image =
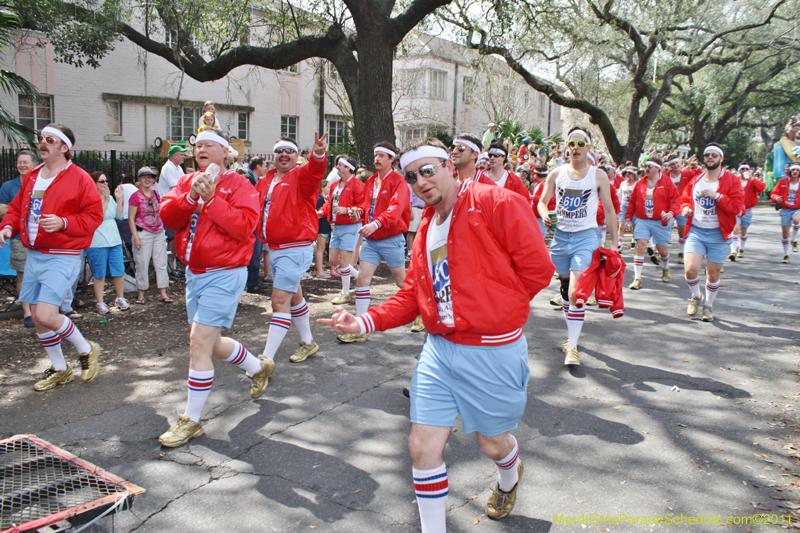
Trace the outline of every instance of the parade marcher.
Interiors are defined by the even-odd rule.
[[[662,282],[670,281],[668,242],[669,243],[671,223],[675,215],[680,209],[680,200],[677,189],[667,174],[662,174],[663,162],[658,156],[651,156],[646,163],[646,176],[635,185],[626,210],[625,221],[634,225],[633,235],[636,242],[636,248],[634,256],[634,279],[629,288],[635,290],[642,288],[642,273],[644,254],[651,238],[659,254],[662,273],[661,278]]]
[[[692,294],[687,310],[689,316],[696,316],[700,304],[704,302],[702,310],[702,320],[711,322],[714,318],[713,306],[720,284],[719,277],[722,266],[729,250],[729,239],[736,222],[736,217],[742,212],[744,205],[742,188],[737,177],[733,174],[723,170],[724,152],[721,146],[715,143],[708,143],[703,152],[706,171],[688,181],[681,198],[681,211],[683,216],[687,217],[685,259],[685,277]],[[699,274],[704,257],[706,261],[706,269],[705,302],[699,286],[700,281]]]
[[[746,164],[741,164],[738,170],[740,181],[744,194],[744,204],[745,212],[741,216],[737,216],[737,221],[733,231],[731,247],[731,251],[729,258],[732,262],[737,258],[743,257],[747,236],[748,229],[752,222],[752,209],[758,202],[758,197],[766,188],[766,183],[755,177],[750,171],[750,167]]]
[[[784,254],[783,263],[789,263],[789,245],[791,240],[792,252],[798,252],[797,234],[800,229],[800,178],[800,164],[795,164],[790,165],[787,176],[780,179],[771,192],[770,198],[780,210],[782,237],[782,243]]]
[[[17,178],[3,183],[0,187],[0,221],[8,211],[8,206],[16,196],[21,188],[23,177],[40,162],[31,150],[22,150],[17,154],[16,166],[18,174]],[[17,271],[16,282],[16,293],[19,298],[21,284],[24,276],[24,270],[27,254],[27,249],[23,244],[18,234],[12,240],[10,244],[10,269]],[[23,313],[23,323],[25,327],[34,328],[34,322],[31,316],[30,304],[20,301]]]
[[[157,286],[160,294],[159,301],[169,304],[174,302],[167,294],[169,279],[167,267],[167,255],[166,232],[159,214],[160,204],[162,197],[153,187],[156,182],[156,173],[149,167],[142,167],[137,173],[141,189],[137,191],[129,198],[129,224],[132,235],[134,261],[136,266],[137,304],[145,304],[144,292],[149,288],[149,268],[151,257],[156,275]]]
[[[542,233],[543,237],[546,235],[548,228],[545,224],[542,217],[538,209],[538,203],[542,194],[548,173],[549,173],[547,165],[540,163],[534,167],[533,175],[531,201],[531,206]],[[549,211],[555,211],[555,196],[553,196],[548,206]],[[558,305],[560,306],[560,297]]]
[[[482,152],[484,153],[479,154],[477,161],[477,166],[476,164],[477,169],[483,172],[488,171],[489,167],[489,157],[487,152]]]
[[[616,169],[611,165],[603,165],[599,168],[605,171],[609,179],[610,189],[615,210],[617,214],[617,219],[619,219],[620,208],[618,190],[615,182],[616,178]],[[607,226],[605,220],[605,215],[602,203],[598,207],[597,220],[598,226],[596,230],[598,239],[598,247],[605,247],[605,243],[607,235]]]
[[[362,226],[362,218],[358,212],[358,208],[364,204],[364,185],[355,177],[356,163],[352,158],[344,156],[339,158],[336,166],[340,177],[335,185],[331,187],[324,205],[317,213],[322,215],[330,221],[332,230],[329,247],[329,257],[331,264],[339,264],[342,286],[342,292],[331,301],[335,306],[351,302],[352,298],[350,294],[351,278],[357,279],[359,274],[354,265],[352,254],[355,248],[358,237],[358,231]]]
[[[580,359],[577,345],[584,321],[585,309],[576,307],[575,289],[581,274],[591,263],[594,250],[598,247],[596,235],[598,205],[602,200],[612,241],[616,241],[617,218],[610,192],[609,182],[605,172],[596,172],[596,167],[592,166],[588,157],[591,151],[591,136],[586,128],[574,127],[569,131],[567,144],[570,162],[555,169],[548,175],[538,207],[541,216],[547,226],[551,225],[548,206],[550,200],[555,194],[557,223],[550,249],[551,258],[560,277],[562,305],[568,329],[568,336],[563,345],[565,356],[565,365],[580,365]]]
[[[298,167],[299,150],[295,141],[289,138],[281,138],[274,146],[273,151],[276,168],[270,171],[257,184],[261,212],[257,230],[259,239],[267,245],[269,261],[273,279],[273,287],[271,297],[272,313],[264,355],[273,360],[291,324],[295,325],[300,336],[300,346],[290,358],[291,362],[299,363],[320,350],[311,333],[308,307],[299,282],[307,272],[313,258],[313,243],[317,238],[319,226],[316,204],[321,182],[325,174],[327,152],[326,133],[320,138],[316,132],[313,151],[307,164]]]
[[[618,236],[618,248],[620,252],[622,251],[624,236],[626,222],[625,222],[627,210],[632,192],[637,181],[637,177],[635,169],[631,168],[625,168],[622,172],[624,180],[620,185],[618,191],[620,206]]]
[[[489,170],[476,177],[476,180],[488,184],[494,184],[520,194],[526,201],[530,202],[530,193],[518,176],[512,172],[504,168],[508,157],[508,152],[502,144],[498,143],[493,143],[490,147],[488,152],[489,160]]]
[[[529,375],[526,339],[520,329],[528,319],[531,299],[548,284],[554,270],[528,205],[516,194],[467,179],[459,186],[443,143],[434,138],[412,140],[400,156],[404,174],[418,196],[427,204],[405,285],[393,298],[357,318],[338,307],[332,319],[319,321],[331,325],[337,333],[363,333],[386,330],[406,323],[420,312],[429,335],[412,378],[409,443],[413,480],[423,533],[443,533],[446,527],[447,468],[442,454],[457,417],[461,415],[464,433],[476,432],[480,448],[498,467],[498,479],[485,507],[488,517],[501,520],[513,510],[523,469],[518,443],[512,434],[523,414],[527,397],[526,386]]]
[[[466,178],[474,179],[479,171],[476,166],[478,159],[481,154],[479,147],[480,143],[476,137],[463,133],[454,138],[452,147],[450,150],[450,158],[456,170],[458,183],[462,183]]]
[[[46,370],[44,378],[35,384],[34,390],[45,391],[73,381],[72,371],[65,361],[61,346],[62,340],[68,340],[77,350],[81,367],[81,379],[85,382],[93,381],[98,372],[98,360],[101,349],[97,343],[86,340],[71,320],[58,312],[63,297],[73,282],[72,275],[81,267],[81,252],[90,246],[94,232],[103,220],[102,202],[93,179],[82,169],[72,163],[70,152],[75,144],[73,131],[62,124],[48,124],[39,133],[39,151],[43,162],[32,169],[24,176],[19,193],[9,205],[0,230],[0,246],[5,246],[12,237],[19,234],[23,245],[28,249],[23,280],[19,299],[30,304],[37,335],[51,362],[51,367]]]
[[[256,357],[236,340],[221,336],[222,328],[231,328],[247,276],[246,268],[252,253],[253,230],[258,219],[258,194],[248,180],[233,170],[224,171],[223,162],[229,146],[229,136],[221,130],[205,127],[198,135],[195,143],[198,171],[181,178],[176,186],[163,200],[160,210],[165,225],[175,231],[178,256],[186,266],[186,306],[190,328],[188,390],[186,409],[171,428],[158,438],[164,447],[177,447],[204,433],[200,418],[214,381],[214,368],[212,356],[240,367],[251,380],[250,396],[255,399],[262,395],[274,370],[274,361],[263,357]]]
[[[702,168],[697,165],[697,157],[693,156],[686,162],[691,168],[682,168],[682,162],[679,156],[673,153],[668,155],[665,159],[664,164],[666,174],[677,189],[679,199],[680,198],[686,185],[689,180],[702,173]],[[686,218],[679,213],[676,213],[675,221],[678,230],[679,242],[678,264],[683,264],[684,260]]]

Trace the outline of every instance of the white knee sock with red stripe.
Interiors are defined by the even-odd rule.
[[[670,257],[669,253],[665,256],[660,256],[662,270],[668,270],[669,268],[669,263]]]
[[[731,241],[730,250],[731,248],[731,253],[737,253],[739,248],[740,237],[737,235],[733,235]]]
[[[68,317],[64,316],[64,321],[59,329],[54,332],[61,337],[61,340],[67,340],[73,345],[79,354],[89,353],[92,349],[91,345],[87,342],[78,329]]]
[[[740,244],[740,250],[744,250],[747,239],[747,237],[746,235],[742,235],[741,237]]]
[[[718,281],[714,283],[707,281],[705,287],[705,305],[709,307],[713,307],[713,303],[717,295],[718,290],[721,283]]]
[[[797,241],[797,240],[798,231],[800,231],[800,225],[793,225],[792,227],[792,231],[791,240],[793,241]]]
[[[61,347],[61,336],[52,331],[40,334],[36,334],[51,361],[52,367],[57,371],[64,371],[67,367]]]
[[[504,458],[500,461],[495,463],[498,469],[498,485],[500,490],[504,492],[508,492],[512,490],[520,478],[517,471],[517,466],[519,455],[519,447],[515,438],[511,436],[514,441],[514,445],[512,451]]]
[[[642,270],[643,266],[643,256],[634,256],[634,275],[635,279],[641,279]]]
[[[688,285],[691,291],[693,297],[701,298],[700,285],[699,287],[700,280],[699,276],[693,279],[685,278]]]
[[[782,239],[782,243],[784,254],[784,255],[788,255],[789,251],[789,240],[787,239]]]
[[[194,422],[199,422],[202,410],[207,400],[213,384],[214,370],[206,371],[197,371],[190,368],[188,379],[188,396],[186,409],[184,415]]]
[[[355,304],[356,310],[356,316],[360,316],[367,312],[369,308],[370,304],[370,287],[369,286],[365,287],[356,287],[356,300]]]
[[[427,470],[412,469],[415,492],[420,515],[422,533],[446,533],[446,503],[448,492],[448,482],[445,462],[439,467]]]
[[[262,369],[261,361],[257,358],[237,341],[234,341],[235,345],[233,352],[225,361],[238,366],[245,370],[246,374],[251,377],[257,373]]]
[[[267,341],[265,346],[264,355],[270,359],[275,359],[275,355],[287,333],[291,323],[291,313],[273,313],[270,323]]]
[[[292,322],[298,330],[301,341],[307,344],[311,344],[313,341],[313,337],[311,332],[310,323],[309,311],[306,300],[304,298],[301,303],[290,308],[291,314]]]
[[[679,253],[683,254],[684,253],[685,243],[686,239],[684,238],[679,238]]]
[[[580,309],[570,304],[568,311],[567,319],[568,337],[568,348],[578,347],[577,345],[584,321],[585,313],[585,307]]]
[[[350,294],[351,270],[350,264],[349,265],[341,269],[342,291],[343,294],[348,295]]]

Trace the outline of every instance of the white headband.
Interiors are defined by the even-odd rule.
[[[795,170],[800,170],[800,165],[796,164],[792,165],[789,168],[790,171]]]
[[[749,170],[750,168],[750,166],[746,164],[743,164],[738,167],[738,170]]]
[[[658,164],[652,161],[647,161],[646,164],[646,166],[654,167],[659,169],[659,171],[662,167]]]
[[[675,158],[665,162],[665,165],[681,163],[681,159],[679,158]]]
[[[229,142],[219,135],[214,132],[210,130],[204,130],[198,134],[196,138],[195,143],[196,144],[202,141],[212,141],[220,144],[223,148],[227,148],[229,146]]]
[[[68,149],[72,149],[73,145],[69,138],[64,133],[57,129],[52,127],[46,126],[40,131],[43,136],[46,134],[51,134],[57,137],[62,140],[65,145],[67,145]]]
[[[480,153],[480,150],[478,146],[472,142],[467,139],[466,139],[458,137],[453,140],[453,144],[462,144],[468,147],[473,151],[479,153]]]
[[[499,155],[506,157],[506,153],[502,150],[497,148],[491,148],[488,150],[488,154],[492,154]]]
[[[637,173],[638,169],[635,167],[628,167],[624,169],[624,172],[635,173]]]
[[[587,155],[587,158],[594,164],[598,163],[597,162],[597,158],[593,153],[589,152]]]
[[[351,172],[355,170],[355,167],[347,161],[347,159],[343,157],[344,158],[340,158],[339,161],[340,162],[349,168],[350,168]]]
[[[393,151],[387,148],[381,147],[380,146],[374,148],[374,152],[376,155],[379,151],[380,152],[387,154],[392,157],[396,157],[396,153]]]
[[[273,153],[276,149],[283,148],[288,148],[292,149],[296,152],[300,152],[296,144],[292,142],[283,140],[281,140],[276,143],[273,148]]]
[[[583,137],[589,144],[591,144],[591,140],[589,136],[584,131],[580,130],[573,130],[569,135],[569,137],[576,135]]]
[[[418,148],[404,154],[400,158],[400,166],[405,172],[405,168],[412,163],[420,159],[427,158],[436,158],[445,160],[449,159],[448,155],[446,151],[438,147],[426,145],[423,145]]]
[[[480,153],[478,160],[479,161],[483,160],[488,161],[489,158],[487,153],[483,152],[485,153]]]
[[[708,152],[716,153],[722,157],[724,157],[724,152],[720,147],[714,146],[709,146],[707,147],[706,147],[703,153],[704,157]]]

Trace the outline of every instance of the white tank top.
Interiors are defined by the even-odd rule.
[[[597,228],[597,213],[599,198],[595,176],[596,168],[591,166],[582,181],[574,181],[569,178],[568,172],[569,166],[565,165],[560,168],[559,174],[555,180],[556,198],[557,229],[568,232],[573,232]]]

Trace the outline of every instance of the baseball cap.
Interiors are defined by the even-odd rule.
[[[137,178],[141,178],[141,177],[150,175],[151,176],[157,177],[158,173],[154,171],[153,170],[153,169],[147,166],[140,168],[137,174]]]
[[[187,152],[191,150],[187,147],[185,148],[179,145],[174,145],[169,148],[168,152],[168,156],[170,156],[170,157],[176,153],[181,152]]]

